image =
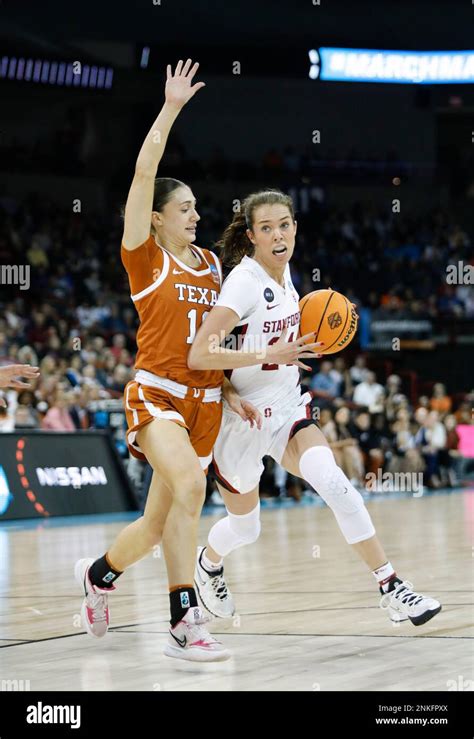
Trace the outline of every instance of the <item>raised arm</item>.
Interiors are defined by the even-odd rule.
[[[123,242],[124,248],[131,251],[137,248],[147,240],[150,234],[150,229],[155,177],[166,146],[168,136],[173,124],[182,108],[198,90],[206,85],[202,82],[191,84],[199,66],[197,62],[192,67],[192,60],[188,59],[185,64],[180,60],[173,75],[171,65],[167,65],[167,77],[165,89],[165,103],[147,135],[140,150],[136,163],[134,177],[129,191],[125,209],[125,216]]]
[[[280,338],[271,346],[258,345],[259,337],[255,337],[256,351],[226,349],[220,346],[225,337],[230,334],[240,320],[238,315],[230,308],[215,306],[202,324],[197,333],[188,355],[188,367],[193,370],[212,369],[231,369],[262,364],[268,362],[279,364],[294,364],[305,369],[312,369],[298,360],[305,358],[316,358],[320,356],[309,350],[319,347],[320,343],[305,344],[314,334],[307,335],[291,342],[286,342],[287,330],[284,330]]]

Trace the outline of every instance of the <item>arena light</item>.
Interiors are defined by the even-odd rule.
[[[60,62],[44,59],[28,59],[4,56],[0,60],[0,79],[6,79],[52,85],[56,86],[85,87],[101,89],[108,89],[112,87],[114,70],[109,67],[92,67],[86,64],[78,64],[78,62]]]
[[[319,53],[315,50],[310,50],[309,55],[311,66],[309,71],[309,75],[311,79],[317,79],[320,74],[320,60]]]
[[[310,68],[308,76],[312,79],[318,78],[325,81],[366,82],[416,84],[474,84],[474,51],[429,51],[425,52],[335,48],[323,47],[318,50],[309,50]]]
[[[144,69],[148,67],[150,52],[150,47],[143,47],[141,59],[140,63],[140,67]]]

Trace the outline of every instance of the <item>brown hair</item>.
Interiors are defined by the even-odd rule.
[[[153,196],[152,211],[161,212],[165,206],[170,201],[174,191],[181,187],[187,187],[187,185],[181,181],[174,178],[159,177],[154,179],[154,191]],[[125,204],[121,208],[121,217],[124,218],[125,212]],[[154,227],[151,225],[151,231],[154,232]]]
[[[247,196],[241,205],[240,210],[236,212],[232,221],[226,228],[221,238],[216,244],[220,251],[219,255],[225,266],[232,268],[241,262],[244,256],[252,256],[254,252],[254,246],[246,234],[247,229],[252,230],[255,210],[262,205],[280,204],[288,207],[293,221],[295,217],[293,205],[291,197],[278,190],[273,189],[255,192]]]
[[[188,187],[183,182],[174,178],[161,177],[159,178],[155,178],[154,185],[154,192],[152,210],[157,212],[161,212],[170,199],[174,191],[181,187]]]

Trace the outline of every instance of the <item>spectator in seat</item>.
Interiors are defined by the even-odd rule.
[[[113,336],[112,342],[112,346],[110,350],[114,356],[117,361],[119,360],[120,354],[123,349],[126,348],[126,339],[125,335],[120,333]]]
[[[376,376],[374,372],[369,372],[366,380],[357,385],[354,391],[353,399],[356,404],[367,408],[371,414],[383,412],[384,406],[384,390],[383,386],[376,382]]]
[[[6,433],[14,431],[15,427],[15,421],[14,417],[8,411],[7,407],[4,405],[0,405],[0,433]]]
[[[438,451],[446,445],[446,431],[444,427],[440,429],[437,425],[437,419],[438,415],[436,411],[428,412],[426,408],[421,407],[416,410],[415,418],[420,426],[415,438],[416,444],[422,455],[426,466],[426,483],[427,487],[436,489],[441,487],[439,459]]]
[[[72,387],[80,386],[83,382],[82,371],[82,359],[78,353],[71,358],[69,367],[67,369],[65,374],[70,383]]]
[[[76,386],[72,392],[72,401],[69,410],[69,412],[73,421],[75,428],[79,430],[84,430],[91,427],[91,415],[88,409],[90,390],[92,386],[88,385],[84,385],[83,387]]]
[[[118,364],[114,369],[112,383],[106,387],[107,389],[122,396],[126,385],[131,378],[131,374],[129,368],[122,364]]]
[[[449,413],[451,409],[452,405],[452,401],[450,397],[446,394],[446,390],[444,384],[440,383],[435,383],[432,396],[430,400],[430,406],[431,410],[436,411],[441,415]]]
[[[113,376],[114,370],[117,364],[116,360],[114,356],[110,351],[110,349],[107,349],[107,353],[104,353],[104,358],[101,367],[97,371],[97,378],[102,386],[109,387],[113,382]]]
[[[468,425],[473,423],[473,415],[471,405],[468,401],[463,401],[455,412],[456,420],[458,424],[464,424]]]
[[[316,397],[326,401],[333,401],[338,395],[338,384],[331,375],[332,366],[332,362],[328,360],[324,360],[321,364],[319,372],[312,378],[310,386]]]
[[[465,462],[466,462],[459,449],[460,438],[457,429],[457,422],[454,414],[447,414],[444,419],[444,424],[447,436],[446,443],[446,450],[452,461],[448,471],[449,479],[449,484],[452,486],[459,484],[459,478],[464,477]]]
[[[348,408],[343,406],[336,411],[335,418],[334,431],[330,433],[331,440],[330,445],[336,459],[337,464],[341,467],[354,486],[360,487],[363,485],[364,469],[364,463],[362,455],[357,439],[353,437],[351,430],[349,429],[350,413]]]
[[[393,421],[395,418],[397,407],[400,397],[401,379],[398,375],[392,374],[387,379],[386,384],[385,407],[386,416],[389,421]]]
[[[346,366],[345,359],[342,357],[335,357],[334,365],[329,374],[338,384],[338,390],[337,394],[339,397],[350,398],[352,395],[353,388],[350,373]]]
[[[405,409],[400,409],[396,415],[396,419],[392,426],[392,432],[394,436],[393,453],[388,466],[388,471],[392,473],[410,473],[415,474],[423,472],[425,467],[422,457],[415,443],[415,436],[412,431],[410,423],[410,413]]]
[[[64,431],[69,432],[75,430],[75,426],[69,411],[70,402],[68,393],[63,388],[59,387],[56,392],[53,403],[46,413],[41,425],[43,430]]]
[[[35,429],[39,428],[39,420],[35,411],[34,408],[24,405],[18,405],[15,411],[14,420],[15,430],[20,429]]]
[[[368,375],[369,371],[366,365],[366,359],[362,354],[356,357],[354,365],[349,370],[351,380],[353,385],[356,385],[366,380]]]
[[[14,413],[15,423],[15,429],[24,428],[39,428],[39,419],[36,410],[36,399],[34,393],[30,390],[23,390],[18,394],[17,401],[17,405]]]
[[[430,408],[430,400],[427,395],[423,395],[418,398],[417,407],[418,408],[424,408],[428,411]]]
[[[363,456],[365,472],[377,475],[378,469],[383,467],[384,459],[384,454],[380,446],[380,435],[372,428],[372,419],[370,415],[367,411],[361,411],[356,415],[354,424],[351,429],[352,435],[357,441]],[[367,486],[367,489],[372,489],[370,481]]]

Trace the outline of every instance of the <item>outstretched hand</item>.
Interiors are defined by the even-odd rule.
[[[179,60],[173,75],[171,64],[167,66],[167,79],[165,89],[165,96],[166,102],[181,108],[191,99],[198,90],[205,86],[205,82],[198,82],[192,86],[192,81],[199,67],[197,62],[192,66],[192,60],[188,58],[183,67],[183,61]]]
[[[32,385],[15,378],[20,377],[35,379],[39,377],[39,368],[28,365],[14,364],[0,367],[0,388],[28,389]],[[5,407],[6,405],[4,400],[0,397],[0,407]]]

